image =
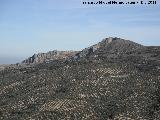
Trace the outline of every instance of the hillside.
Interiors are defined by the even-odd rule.
[[[118,38],[105,38],[100,42],[81,51],[73,55],[63,59],[53,59],[48,62],[41,62],[38,64],[26,65],[20,64],[13,67],[7,67],[0,71],[0,119],[5,120],[79,120],[160,120],[160,46],[144,46],[131,41]]]

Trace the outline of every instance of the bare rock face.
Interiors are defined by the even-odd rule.
[[[28,63],[26,64],[35,63],[40,63],[47,62],[55,60],[67,59],[68,58],[75,55],[77,52],[78,51],[61,51],[53,50],[55,51],[50,51],[46,53],[41,53],[35,54],[31,57],[30,57],[27,59],[21,62],[24,63]]]

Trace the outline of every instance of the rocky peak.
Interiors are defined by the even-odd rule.
[[[27,59],[21,62],[24,63],[28,63],[26,64],[34,63],[38,63],[49,62],[55,60],[67,59],[68,58],[73,56],[78,52],[76,51],[62,51],[52,50],[54,51],[50,51],[46,53],[41,53],[35,54],[31,57],[30,57]]]
[[[124,54],[128,52],[143,48],[145,47],[137,43],[127,40],[115,37],[109,37],[104,39],[100,42],[94,45],[84,49],[80,52],[76,54],[77,55],[73,57],[76,59],[78,59],[84,57],[94,56],[98,56],[98,54],[104,54],[106,55],[107,53],[109,57],[112,54]]]
[[[121,38],[116,38],[118,37],[112,38],[114,37],[111,37],[103,39],[100,43],[106,43],[107,44],[112,42],[116,40],[121,40]]]

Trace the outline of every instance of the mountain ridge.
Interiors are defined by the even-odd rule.
[[[22,61],[21,63],[29,64],[34,63],[38,63],[49,62],[55,60],[67,59],[67,58],[72,56],[76,54],[78,52],[76,51],[71,51],[73,50],[68,51],[64,51],[52,50],[54,51],[50,51],[46,53],[41,53],[35,54],[32,56]]]
[[[22,61],[21,63],[27,64],[36,63],[50,62],[56,60],[63,60],[61,59],[68,60],[76,60],[84,57],[88,57],[91,54],[95,53],[97,51],[107,49],[104,51],[109,52],[117,52],[118,54],[124,52],[126,52],[132,50],[143,48],[144,46],[141,45],[131,41],[122,39],[121,38],[113,37],[109,37],[104,39],[98,43],[84,49],[80,51],[75,51],[71,50],[67,51],[58,51],[56,50],[50,51],[46,53],[41,53],[35,54],[31,57]]]

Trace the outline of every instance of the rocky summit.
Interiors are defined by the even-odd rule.
[[[54,51],[47,53],[34,55],[22,63],[6,67],[2,66],[0,72],[0,119],[5,120],[160,120],[160,46],[144,46],[137,43],[119,38],[104,38],[101,42],[77,52],[60,52]]]
[[[61,51],[53,50],[55,51],[50,51],[46,53],[41,53],[35,54],[31,57],[30,57],[27,59],[22,61],[22,63],[29,64],[34,63],[38,63],[49,62],[55,60],[66,59],[70,57],[75,55],[77,52],[78,51]]]

